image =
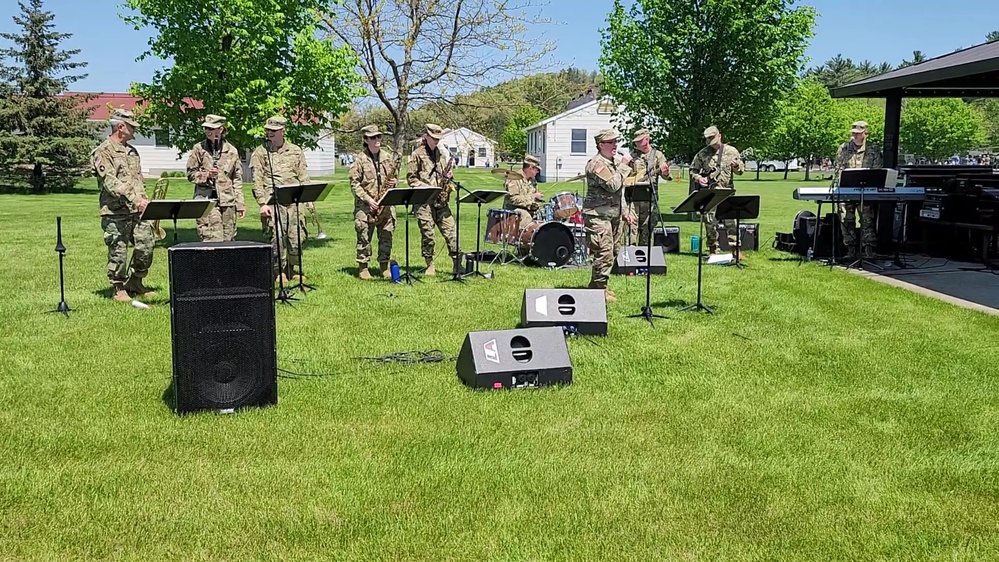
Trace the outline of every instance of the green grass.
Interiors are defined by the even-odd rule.
[[[628,317],[644,304],[644,279],[613,277],[608,338],[569,341],[575,382],[565,388],[475,393],[458,383],[453,363],[413,366],[373,364],[357,357],[438,348],[454,356],[468,331],[514,328],[525,287],[584,286],[589,270],[549,271],[512,265],[493,267],[497,278],[460,284],[432,280],[412,287],[356,280],[350,194],[340,173],[333,194],[318,207],[330,240],[310,243],[304,267],[319,290],[277,311],[280,366],[325,377],[280,379],[278,407],[177,418],[163,399],[172,375],[166,251],[158,246],[148,284],[160,291],[149,311],[115,304],[108,299],[96,193],[87,181],[75,195],[0,196],[0,337],[0,453],[0,558],[14,560],[70,559],[561,560],[999,560],[999,453],[997,388],[999,325],[997,319],[812,263],[801,264],[769,249],[775,230],[788,231],[795,212],[808,206],[789,197],[797,181],[741,181],[740,192],[762,194],[764,250],[749,255],[750,269],[705,268],[704,302],[715,307],[715,316],[677,311],[695,298],[696,258],[669,255],[669,275],[653,279],[653,305],[671,318],[650,325]],[[46,313],[59,301],[54,216],[63,216],[70,318]],[[467,187],[501,187],[495,176],[458,170]],[[256,207],[252,202],[240,239],[260,238]],[[471,249],[475,215],[469,206],[462,215],[463,248]],[[671,207],[682,199],[686,184],[673,184],[665,198]],[[685,250],[698,224],[681,223]],[[170,197],[189,195],[190,185],[175,182]],[[547,196],[580,184],[542,185]],[[196,239],[191,223],[182,225],[181,240]],[[419,255],[415,220],[412,227],[413,258]],[[393,256],[402,262],[402,229]]]

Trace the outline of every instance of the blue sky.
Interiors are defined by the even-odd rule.
[[[818,23],[807,54],[815,65],[839,54],[860,61],[899,63],[917,49],[931,57],[982,42],[988,32],[999,28],[999,9],[985,7],[994,0],[812,0],[804,3],[815,7],[819,14]],[[88,61],[88,78],[73,85],[75,91],[106,92],[124,92],[131,81],[149,81],[154,70],[164,65],[160,60],[134,61],[145,49],[149,36],[148,31],[135,31],[118,17],[120,0],[43,0],[44,9],[55,13],[56,30],[74,35],[65,42],[66,48],[81,48],[80,59]],[[596,70],[599,53],[599,32],[611,3],[606,0],[550,0],[544,14],[560,24],[540,27],[536,32],[558,44],[554,56],[561,66],[574,66],[590,70]],[[16,31],[8,10],[6,15],[0,16],[0,32]],[[0,4],[14,8],[16,0],[0,0]]]

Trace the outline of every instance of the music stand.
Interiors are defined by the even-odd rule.
[[[466,274],[466,276],[476,276],[487,277],[479,271],[479,264],[481,260],[481,252],[480,248],[481,240],[481,208],[483,203],[488,203],[506,195],[507,191],[481,189],[469,192],[464,196],[457,199],[458,207],[460,217],[460,204],[465,203],[473,203],[477,204],[476,252],[475,269],[473,272]]]
[[[734,219],[736,222],[736,231],[737,245],[734,251],[737,260],[732,264],[741,269],[747,266],[740,261],[742,251],[741,220],[758,218],[760,209],[760,195],[733,195],[721,201],[716,210],[716,218],[719,220],[730,220]]]
[[[702,271],[703,263],[702,254],[704,245],[703,240],[703,234],[704,224],[703,215],[715,208],[723,201],[734,194],[734,190],[706,188],[693,192],[673,210],[677,213],[697,213],[699,217],[699,235],[701,241],[698,245],[698,267],[697,290],[697,302],[693,305],[682,308],[681,311],[694,310],[702,310],[710,314],[714,313],[710,308],[704,305],[701,300],[702,294]]]
[[[658,180],[657,174],[653,181],[638,181],[627,189],[625,195],[628,202],[650,203],[650,215],[647,230],[648,235],[646,256],[651,256],[653,224],[659,221],[652,221],[651,210],[651,205],[657,205],[657,196],[656,192]],[[629,318],[643,318],[652,324],[652,318],[669,319],[666,316],[655,314],[651,306],[651,264],[647,264],[645,273],[646,281],[646,302],[640,314],[630,315]],[[648,170],[651,177],[653,168]],[[654,170],[658,174],[658,168]]]
[[[280,185],[274,190],[268,204],[273,206],[275,201],[282,206],[294,205],[296,209],[296,217],[300,217],[300,203],[306,203],[324,200],[332,188],[333,183],[308,183],[310,184],[286,185]],[[303,261],[304,245],[301,234],[301,220],[296,220],[296,227],[299,245],[298,252],[299,278],[298,289],[304,296],[306,287],[311,290],[316,287],[304,283],[304,276]]]
[[[141,214],[139,220],[144,221],[162,220],[169,219],[173,221],[174,242],[177,242],[177,219],[199,219],[208,214],[215,207],[216,199],[192,199],[190,200],[150,200]]]
[[[378,202],[378,207],[389,206],[403,206],[406,218],[405,251],[405,272],[400,279],[405,278],[407,283],[411,285],[413,280],[422,281],[410,272],[409,213],[408,206],[427,204],[440,194],[442,188],[436,187],[418,187],[416,188],[393,188],[388,190]]]

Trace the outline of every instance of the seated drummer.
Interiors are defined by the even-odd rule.
[[[540,160],[535,156],[528,154],[523,159],[521,174],[511,173],[505,184],[507,194],[504,199],[504,209],[515,210],[520,218],[521,229],[533,220],[533,214],[539,207],[544,197],[542,193],[538,192],[533,180],[540,171]]]

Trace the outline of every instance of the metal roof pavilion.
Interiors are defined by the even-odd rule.
[[[885,167],[896,168],[898,161],[898,137],[900,125],[901,102],[902,98],[931,97],[999,97],[999,40],[964,49],[910,66],[832,89],[831,95],[838,98],[849,97],[886,98],[885,133],[883,152]]]

